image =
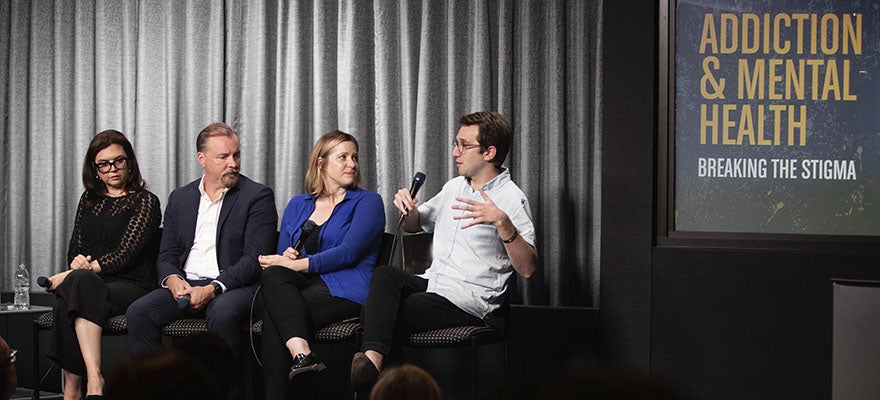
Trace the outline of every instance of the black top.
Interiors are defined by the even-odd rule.
[[[311,255],[316,254],[320,251],[320,233],[323,225],[315,225],[315,227],[308,237],[306,237],[303,246],[307,254]]]
[[[157,233],[161,219],[160,204],[158,198],[149,191],[145,190],[120,197],[104,197],[88,209],[84,206],[85,192],[81,198],[77,210],[74,228],[68,251],[68,265],[77,254],[91,256],[93,260],[98,260],[102,270],[99,274],[105,282],[121,280],[129,281],[146,289],[156,288],[155,258],[158,247]]]

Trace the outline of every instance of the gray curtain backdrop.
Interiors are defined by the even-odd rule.
[[[317,136],[337,127],[359,138],[364,186],[381,194],[388,205],[388,232],[393,229],[397,215],[389,201],[398,187],[408,187],[415,171],[428,174],[420,197],[432,196],[457,173],[450,153],[459,115],[480,110],[498,110],[512,121],[516,141],[506,164],[529,198],[538,234],[540,269],[532,279],[518,281],[516,300],[528,304],[598,306],[599,176],[597,57],[600,53],[600,1],[384,1],[344,0],[322,1],[168,0],[110,1],[0,0],[0,162],[3,168],[0,203],[1,290],[10,291],[13,267],[22,261],[30,267],[33,279],[63,270],[81,184],[82,157],[93,134],[106,129],[119,129],[132,141],[148,186],[164,203],[170,191],[202,175],[195,157],[195,136],[207,123],[224,120],[240,132],[244,174],[273,188],[280,214],[290,197],[301,192],[308,155]]]

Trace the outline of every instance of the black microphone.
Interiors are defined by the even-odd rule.
[[[301,233],[299,237],[295,243],[293,249],[299,252],[304,244],[305,241],[311,234],[317,226],[315,222],[309,219],[302,224],[301,229]]]
[[[48,277],[44,276],[41,276],[37,278],[37,284],[42,287],[47,288],[51,288],[52,284]]]
[[[410,194],[414,199],[416,195],[425,181],[426,177],[424,173],[420,172],[416,172],[416,174],[414,175],[410,189]],[[398,228],[401,224],[407,214],[405,212],[403,215],[402,213],[398,222]]]
[[[185,294],[185,295],[178,299],[178,306],[181,310],[185,309],[189,306],[191,297],[190,294]]]

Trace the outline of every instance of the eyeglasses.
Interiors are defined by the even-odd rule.
[[[471,148],[478,147],[483,147],[479,144],[471,144],[461,143],[456,140],[457,141],[453,141],[453,150],[457,150],[461,153],[462,153]]]
[[[106,173],[110,172],[112,168],[119,170],[125,168],[127,164],[127,157],[120,157],[113,161],[96,163],[95,165],[99,172]]]

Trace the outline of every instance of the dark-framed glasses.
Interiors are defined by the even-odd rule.
[[[125,168],[127,165],[127,161],[128,161],[127,157],[121,157],[111,161],[107,161],[96,163],[95,165],[99,172],[104,173],[108,173],[114,168],[118,170]]]
[[[461,153],[462,153],[471,148],[477,147],[481,147],[481,145],[479,144],[470,144],[458,142],[457,140],[453,142],[453,150],[457,150]]]

